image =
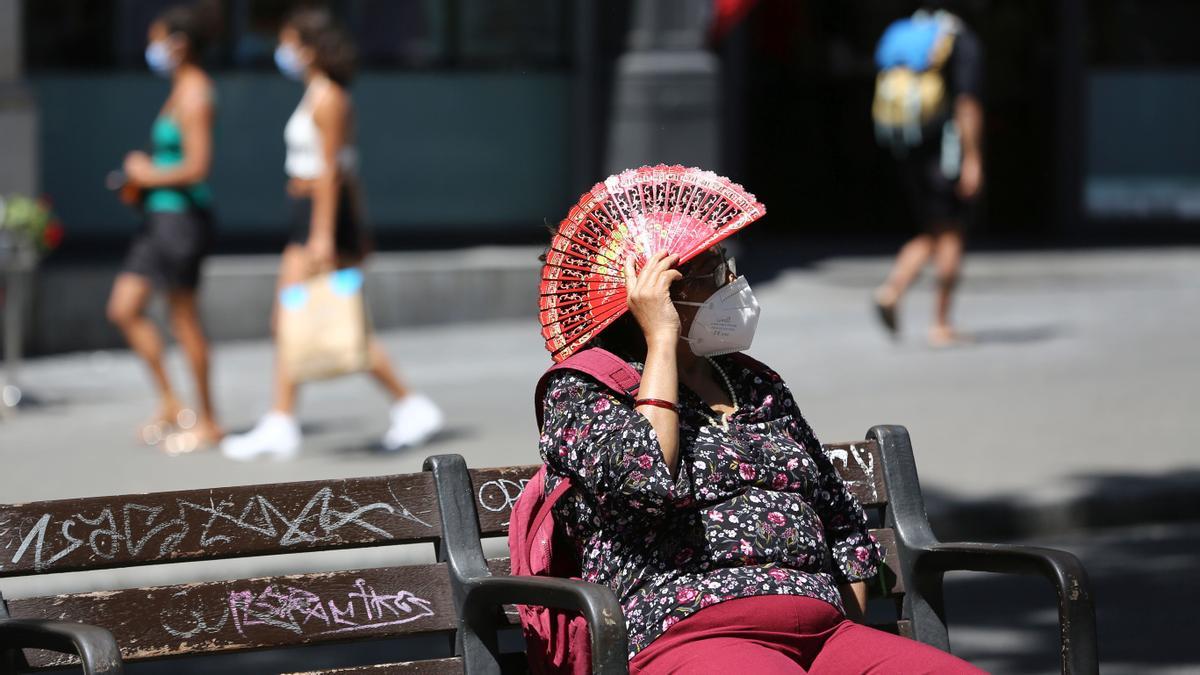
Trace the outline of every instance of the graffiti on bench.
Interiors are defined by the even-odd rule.
[[[75,553],[108,560],[124,555],[154,562],[178,557],[178,552],[209,549],[220,544],[234,544],[249,537],[265,539],[281,547],[316,544],[339,540],[339,531],[350,527],[383,538],[392,536],[380,521],[388,515],[431,528],[430,524],[414,514],[393,495],[394,504],[380,501],[363,504],[327,485],[316,490],[302,507],[290,512],[265,495],[254,494],[239,503],[229,498],[202,503],[176,497],[173,507],[150,506],[133,502],[105,507],[91,514],[80,512],[64,518],[47,512],[31,523],[0,522],[0,571],[7,564],[16,565],[31,556],[35,571],[44,571]],[[15,550],[10,558],[5,552]]]
[[[845,481],[857,494],[868,495],[871,501],[877,501],[879,497],[875,481],[875,465],[874,458],[869,449],[851,443],[847,449],[841,447],[825,448],[826,454],[839,470]],[[862,478],[849,478],[859,474]]]
[[[478,488],[477,501],[480,507],[492,513],[509,513],[528,482],[528,479],[515,480],[500,478],[485,482]],[[507,526],[509,522],[505,521],[502,525]]]
[[[232,620],[233,627],[241,637],[253,639],[253,634],[266,630],[279,629],[309,637],[363,631],[412,622],[434,615],[433,603],[406,590],[381,594],[364,579],[358,578],[350,589],[340,592],[320,594],[304,588],[285,584],[269,583],[260,590],[240,589],[230,591],[220,610],[209,611],[202,598],[192,597],[187,589],[179,591],[172,597],[174,608],[162,611],[159,624],[165,632],[178,639],[189,639],[198,635],[221,633]]]

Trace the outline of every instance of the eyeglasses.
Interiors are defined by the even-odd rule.
[[[712,270],[700,273],[689,272],[678,282],[684,288],[696,290],[703,289],[720,289],[738,276],[735,258],[727,257],[722,251],[719,261]]]

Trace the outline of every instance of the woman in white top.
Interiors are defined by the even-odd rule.
[[[356,150],[353,144],[353,113],[347,86],[353,74],[356,49],[326,10],[304,9],[292,14],[281,29],[275,61],[285,76],[306,82],[306,93],[285,127],[287,190],[292,205],[293,225],[282,259],[278,284],[279,289],[304,281],[317,273],[360,265],[369,247],[361,222]],[[442,414],[426,396],[409,392],[393,370],[380,344],[372,337],[369,346],[370,372],[394,400],[383,444],[386,449],[394,450],[422,443],[441,428]],[[300,428],[293,415],[297,385],[277,359],[273,409],[248,433],[225,439],[221,452],[233,459],[246,460],[265,455],[285,459],[298,453],[301,439]]]

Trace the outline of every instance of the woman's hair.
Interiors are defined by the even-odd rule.
[[[647,354],[647,347],[643,331],[632,314],[627,311],[584,345],[584,348],[595,347],[604,349],[628,361],[644,362]]]
[[[291,13],[283,24],[296,30],[302,43],[314,50],[314,65],[323,72],[332,80],[343,86],[347,86],[353,78],[357,63],[357,50],[351,37],[337,22],[330,11],[320,8],[301,8]]]
[[[155,22],[161,22],[170,34],[183,34],[188,42],[188,50],[190,58],[199,58],[210,43],[215,40],[221,29],[221,16],[219,0],[198,0],[190,4],[170,6],[156,17]]]

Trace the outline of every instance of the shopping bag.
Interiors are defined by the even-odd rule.
[[[300,382],[334,377],[367,369],[369,324],[363,291],[363,274],[359,268],[347,268],[317,276],[305,282],[286,287],[281,291],[278,330],[281,362],[293,381]]]

